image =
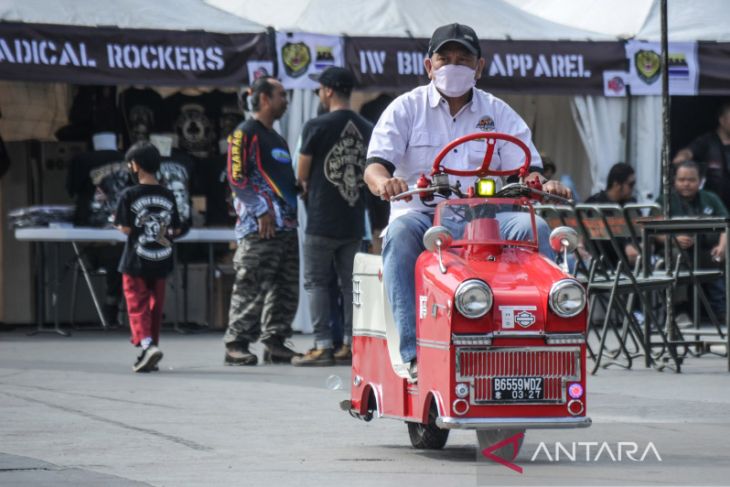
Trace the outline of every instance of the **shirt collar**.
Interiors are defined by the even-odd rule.
[[[437,90],[433,81],[431,81],[428,86],[427,95],[428,103],[431,108],[436,108],[443,99],[443,97],[439,91]],[[467,103],[466,107],[472,112],[477,112],[477,105],[476,101],[477,95],[475,88],[473,88],[474,92],[471,100]]]

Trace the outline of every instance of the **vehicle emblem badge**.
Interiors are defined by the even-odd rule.
[[[534,324],[536,321],[535,311],[537,310],[537,306],[499,306],[502,319],[502,329],[514,329],[516,324],[523,328],[526,328]]]
[[[522,327],[526,328],[530,326],[535,323],[535,318],[534,314],[533,314],[528,311],[523,310],[515,314],[515,322]]]

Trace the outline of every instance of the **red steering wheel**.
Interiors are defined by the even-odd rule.
[[[515,174],[526,175],[530,165],[531,159],[530,149],[523,141],[511,135],[497,132],[479,132],[460,137],[454,140],[444,147],[436,157],[434,161],[431,176],[440,172],[456,176],[476,176],[478,177],[490,175],[499,176],[507,176]],[[475,170],[458,170],[441,167],[441,163],[443,159],[452,149],[469,141],[486,138],[486,150],[481,167]],[[517,169],[505,170],[489,170],[497,140],[502,140],[516,145],[522,150],[525,155],[525,161],[523,165]]]

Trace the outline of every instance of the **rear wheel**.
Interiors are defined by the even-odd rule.
[[[520,436],[507,443],[502,447],[491,452],[491,454],[508,461],[513,461],[518,455],[524,440],[525,429],[496,429],[492,430],[478,430],[476,431],[480,452],[498,443],[520,434]]]
[[[449,430],[437,427],[435,423],[438,413],[434,402],[432,404],[429,413],[427,424],[412,422],[406,422],[408,429],[410,439],[413,447],[417,449],[426,449],[433,450],[443,448],[447,441],[449,434]]]

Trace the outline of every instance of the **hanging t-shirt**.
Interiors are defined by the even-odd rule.
[[[217,90],[215,90],[203,96],[206,101],[206,105],[212,113],[214,120],[214,124],[218,140],[225,139],[232,133],[238,125],[245,120],[238,103],[238,96],[234,93],[227,93]]]
[[[206,201],[205,226],[232,226],[236,220],[236,215],[233,205],[232,193],[227,181],[226,162],[226,155],[222,154],[204,159],[197,159],[193,189],[193,194],[205,196]]]
[[[210,101],[205,95],[193,96],[178,93],[164,99],[163,105],[166,116],[164,124],[166,130],[171,131],[177,135],[179,148],[197,157],[207,157],[218,150],[217,144],[218,138],[215,122],[215,107],[211,106]]]
[[[149,89],[130,88],[121,93],[119,100],[120,110],[123,120],[125,129],[124,136],[125,147],[129,147],[136,142],[149,139],[150,134],[157,131],[161,128],[160,123],[160,117],[162,106],[162,98],[160,94],[153,90]]]
[[[312,160],[307,197],[307,234],[336,238],[361,238],[364,234],[364,213],[366,204],[365,200],[363,175],[368,145],[373,125],[352,110],[337,110],[309,120],[303,128],[300,154],[312,156]]]
[[[158,172],[157,177],[161,185],[168,189],[173,193],[180,217],[181,223],[181,227],[185,232],[192,224],[191,182],[192,181],[195,164],[194,160],[186,153],[177,149],[173,149],[170,156],[164,156],[161,158],[160,169]]]
[[[81,226],[105,227],[111,226],[121,193],[127,188],[133,185],[131,175],[124,160],[124,155],[120,152],[112,150],[102,150],[82,153],[76,156],[70,163],[66,184],[68,194],[76,199],[76,209],[74,219],[74,225]]]
[[[164,278],[173,271],[172,230],[181,227],[174,196],[171,191],[159,185],[139,184],[126,190],[121,194],[114,224],[131,228],[118,269],[120,273],[147,278]]]

